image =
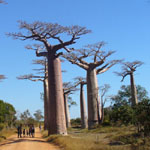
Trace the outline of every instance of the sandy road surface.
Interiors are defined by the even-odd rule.
[[[38,129],[36,129],[35,136],[35,138],[25,137],[27,138],[17,138],[17,135],[14,135],[9,138],[8,139],[1,143],[0,144],[0,150],[60,150],[60,148],[51,144],[47,143],[44,139],[41,138],[41,134]]]

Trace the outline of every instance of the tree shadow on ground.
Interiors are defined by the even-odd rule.
[[[46,143],[48,142],[38,139],[40,140],[36,139],[31,138],[33,139],[32,140],[30,139],[21,138],[17,140],[9,139],[8,142],[7,142],[0,144],[0,146],[8,145],[13,144],[19,143],[22,142],[37,142],[42,143]]]

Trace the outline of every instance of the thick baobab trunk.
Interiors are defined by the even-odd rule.
[[[66,94],[64,94],[64,104],[65,110],[66,124],[67,128],[71,127],[70,116],[68,102],[68,95]]]
[[[66,125],[65,115],[64,106],[63,88],[62,83],[62,79],[61,68],[60,59],[55,57],[54,55],[49,54],[48,59],[48,77],[49,93],[50,101],[49,99],[50,112],[49,127],[48,131],[49,130],[48,134],[67,134]]]
[[[98,111],[97,106],[98,94],[97,83],[96,70],[94,69],[91,70],[90,68],[88,71],[87,69],[87,88],[88,104],[88,125],[89,129],[94,127],[94,126],[98,124]]]
[[[81,120],[81,128],[83,128],[83,129],[88,127],[87,120],[87,115],[85,102],[84,93],[84,89],[83,88],[84,84],[81,83],[80,86],[80,106]]]
[[[132,72],[130,75],[131,88],[132,102],[132,106],[136,105],[137,104],[138,104],[137,94],[136,85],[135,87],[134,76]]]

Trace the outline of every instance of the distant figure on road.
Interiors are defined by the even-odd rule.
[[[25,138],[25,127],[23,130],[23,135]]]
[[[36,136],[35,135],[35,129],[33,124],[32,126],[32,137]]]
[[[32,135],[32,125],[29,125],[29,137],[33,136]]]
[[[19,138],[23,137],[22,136],[22,125],[20,124],[17,129],[18,137]]]
[[[29,133],[28,128],[26,131],[26,134],[28,137]]]
[[[41,123],[39,126],[39,130],[41,131]]]

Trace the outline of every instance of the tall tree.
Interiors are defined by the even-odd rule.
[[[87,86],[88,110],[88,126],[89,128],[93,128],[96,124],[98,124],[98,101],[98,89],[97,74],[105,72],[114,65],[120,61],[118,60],[114,60],[107,62],[106,61],[107,58],[112,55],[115,51],[110,51],[106,52],[101,50],[102,46],[106,43],[102,42],[97,43],[92,45],[87,45],[85,48],[73,50],[76,52],[69,53],[65,55],[63,55],[67,60],[73,64],[75,64],[87,71]],[[85,59],[87,58],[92,58],[93,61],[89,62],[88,63]]]
[[[115,72],[118,76],[122,76],[122,80],[120,81],[123,81],[125,77],[129,75],[130,76],[130,80],[131,92],[132,98],[131,96],[132,106],[133,106],[137,104],[138,104],[137,91],[134,79],[134,72],[136,71],[137,67],[139,67],[144,63],[140,61],[134,61],[132,62],[122,62],[123,66],[122,67],[122,72]]]
[[[39,110],[36,110],[34,114],[35,118],[35,120],[39,122],[39,120],[40,122],[42,118],[43,120],[43,116],[41,110],[37,109]]]
[[[87,115],[86,107],[84,93],[84,85],[87,84],[86,80],[82,77],[76,77],[75,80],[78,80],[76,81],[80,83],[80,108],[81,122],[81,128],[84,128],[82,129],[87,128],[88,128]]]
[[[16,33],[12,33],[8,34],[8,35],[21,40],[26,40],[31,39],[39,42],[42,43],[46,50],[47,51],[39,51],[39,46],[34,45],[36,49],[36,55],[39,56],[43,56],[47,57],[48,61],[48,78],[49,92],[50,102],[49,100],[50,106],[50,118],[49,130],[48,134],[67,134],[65,117],[64,106],[64,102],[63,91],[62,82],[61,65],[59,57],[62,53],[63,52],[57,52],[61,49],[66,49],[64,50],[69,51],[70,50],[66,47],[73,44],[74,44],[76,40],[80,38],[80,36],[86,34],[90,32],[90,30],[88,30],[84,27],[76,26],[72,26],[68,27],[59,25],[60,24],[47,23],[39,22],[35,22],[31,24],[25,23],[27,22],[20,21],[20,29],[23,29],[27,31],[27,33],[22,32]],[[64,42],[63,38],[65,33],[69,36],[71,36],[69,40]],[[50,41],[48,41],[52,39],[55,40],[59,43],[58,44],[52,45]]]

